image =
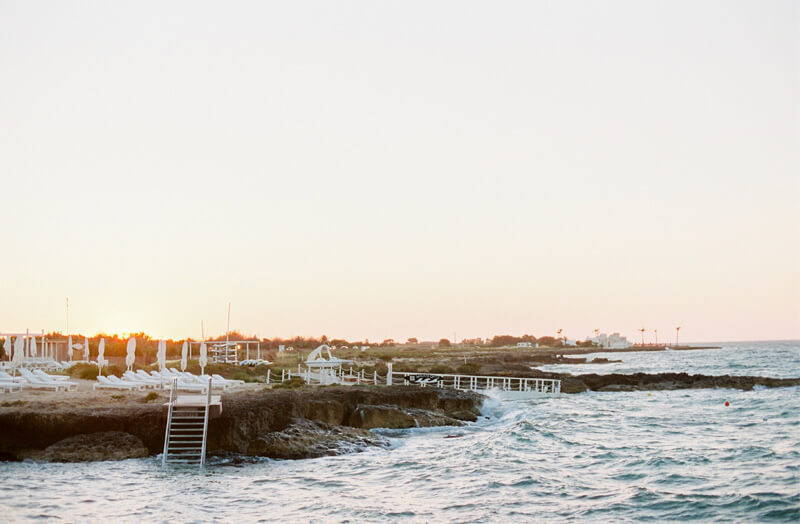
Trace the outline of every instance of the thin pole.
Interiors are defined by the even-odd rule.
[[[230,317],[230,309],[231,305],[229,301],[228,307],[227,322],[226,339],[225,358],[227,363],[228,358],[229,346],[229,339]],[[238,354],[237,356],[237,361],[238,359]]]

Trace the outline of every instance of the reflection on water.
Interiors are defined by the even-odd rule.
[[[382,431],[391,437],[395,446],[352,455],[300,461],[258,461],[214,460],[203,476],[191,471],[162,472],[158,459],[83,464],[0,463],[0,509],[6,522],[57,517],[70,521],[202,521],[206,520],[271,521],[492,521],[574,519],[597,521],[666,520],[796,521],[800,520],[800,388],[758,389],[754,391],[702,390],[581,394],[531,402],[488,402],[484,412],[490,417],[470,427]],[[800,375],[800,365],[788,373],[774,357],[788,348],[762,348],[752,369],[775,367],[773,375]],[[655,368],[665,364],[656,360],[670,356],[649,354]]]

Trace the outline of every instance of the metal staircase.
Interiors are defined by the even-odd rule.
[[[209,415],[212,393],[212,382],[209,377],[206,393],[201,395],[177,396],[178,385],[177,378],[173,380],[171,389],[162,461],[162,466],[169,464],[178,464],[199,465],[202,469],[205,464],[206,447]]]

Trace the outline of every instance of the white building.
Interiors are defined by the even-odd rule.
[[[531,348],[532,346],[531,342],[518,342],[516,345],[517,348]]]
[[[610,335],[603,333],[595,337],[586,338],[587,340],[592,342],[603,348],[614,349],[623,349],[631,347],[632,343],[628,341],[626,337],[622,336],[617,332]]]

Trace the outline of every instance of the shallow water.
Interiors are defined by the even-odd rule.
[[[800,387],[742,392],[734,389],[580,394],[529,402],[486,401],[484,421],[465,427],[381,432],[392,439],[392,448],[312,460],[241,463],[215,459],[205,473],[163,472],[157,459],[81,464],[0,463],[0,518],[5,521],[36,520],[56,516],[68,521],[273,521],[399,521],[506,522],[514,520],[653,521],[800,521]],[[682,371],[719,374],[712,354],[751,365],[740,373],[800,377],[800,365],[783,357],[800,354],[800,343],[763,344],[756,353],[744,347],[709,352]],[[669,353],[646,353],[653,370],[662,370],[673,356]],[[622,358],[639,359],[639,354],[627,353]]]

